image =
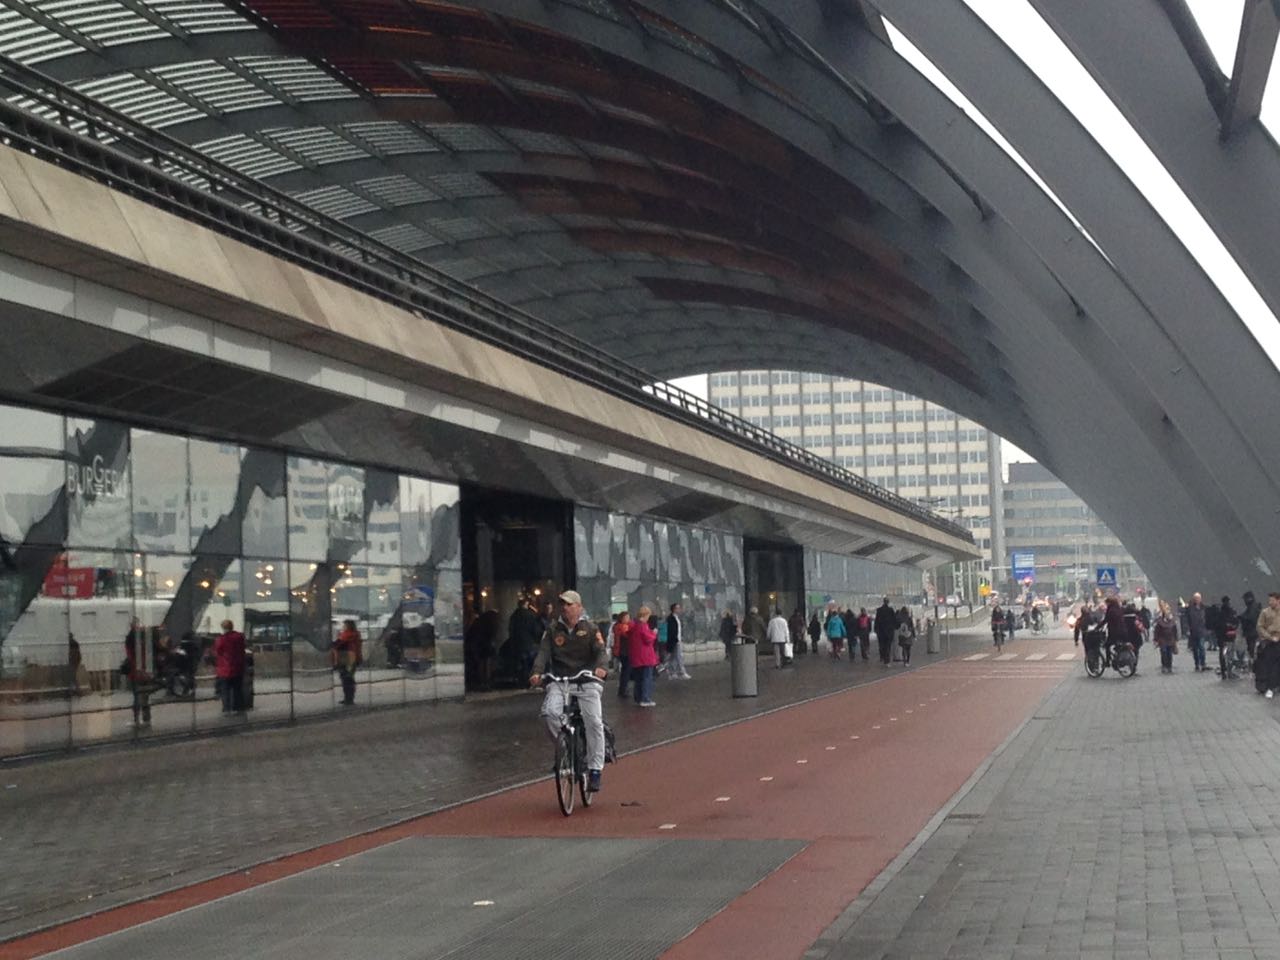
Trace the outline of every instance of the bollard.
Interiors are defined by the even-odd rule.
[[[928,654],[936,654],[940,652],[940,627],[936,620],[927,620],[926,635],[927,646],[926,650]]]

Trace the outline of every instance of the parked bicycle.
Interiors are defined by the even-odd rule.
[[[543,684],[557,683],[562,685],[565,712],[561,716],[561,729],[555,744],[554,778],[559,806],[564,816],[571,816],[575,807],[575,789],[584,807],[590,807],[595,795],[588,787],[586,729],[575,688],[580,689],[582,683],[604,683],[590,670],[583,670],[566,678],[544,673]],[[615,738],[611,728],[605,722],[605,763],[611,763],[616,759]]]

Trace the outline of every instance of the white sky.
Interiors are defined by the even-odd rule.
[[[1113,159],[1190,251],[1274,363],[1280,368],[1280,322],[1195,208],[1125,118],[1060,39],[1025,0],[963,0],[1030,67]],[[1224,74],[1231,74],[1245,0],[1186,0]],[[1034,180],[1061,207],[1057,198],[971,103],[889,24],[895,48],[981,126]],[[1271,83],[1263,102],[1262,122],[1275,136],[1280,126],[1280,82]],[[674,382],[705,398],[707,390],[705,375]],[[1013,444],[1004,441],[1004,462],[1032,459]]]

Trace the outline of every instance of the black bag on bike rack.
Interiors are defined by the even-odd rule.
[[[605,741],[605,763],[612,763],[617,761],[615,734],[606,721],[603,725]]]

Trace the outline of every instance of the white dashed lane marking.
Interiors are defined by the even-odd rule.
[[[1044,660],[1047,656],[1047,654],[1042,652],[1042,653],[1031,654],[1024,658],[1028,661],[1037,661]]]
[[[1017,658],[1017,654],[1008,653],[999,655],[994,658],[994,662],[1005,662],[1013,660]]]
[[[969,662],[982,660],[987,658],[991,654],[987,653],[980,653],[967,656],[962,659]]]

